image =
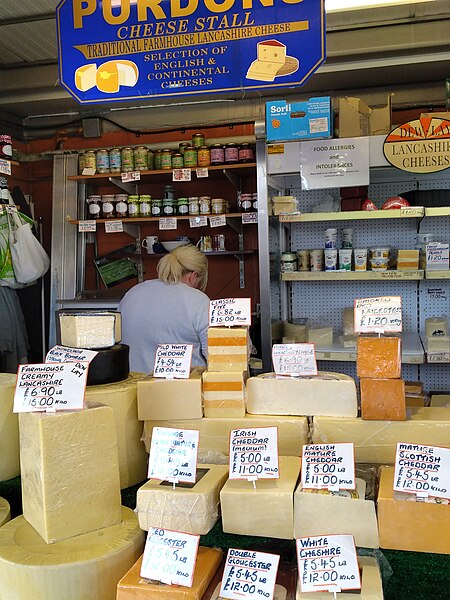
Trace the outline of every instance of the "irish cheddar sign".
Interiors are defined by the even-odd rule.
[[[62,0],[56,8],[60,82],[80,103],[88,103],[198,94],[299,86],[325,61],[325,33],[324,0]]]

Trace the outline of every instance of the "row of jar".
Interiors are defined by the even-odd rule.
[[[145,146],[104,149],[79,153],[79,173],[84,175],[84,169],[94,169],[97,174],[153,170],[168,170],[180,168],[193,168],[254,162],[255,153],[253,144],[247,143],[233,143],[195,146],[188,142],[180,142],[178,149],[159,149],[154,151]]]
[[[301,271],[350,271],[354,269],[356,271],[366,271],[369,263],[371,271],[386,271],[389,267],[389,248],[381,248],[362,249],[343,248],[339,249],[333,248],[302,250],[295,252],[283,252],[281,256],[281,273]]]

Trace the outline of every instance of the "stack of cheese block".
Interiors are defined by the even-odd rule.
[[[114,600],[118,581],[142,553],[144,537],[134,512],[121,506],[118,454],[113,410],[108,406],[87,403],[83,410],[48,413],[22,413],[19,418],[23,516],[16,518],[0,528],[0,597],[15,600],[27,600],[32,597],[52,600]]]
[[[18,415],[13,413],[13,409],[14,393],[16,381],[16,375],[8,373],[0,373],[0,481],[6,481],[20,475],[19,443]]]
[[[397,252],[397,270],[402,271],[406,271],[417,270],[419,267],[419,250],[407,250],[399,249]]]
[[[449,325],[447,316],[442,316],[438,317],[430,317],[425,320],[425,346],[427,354],[440,353],[450,353],[450,346]]]
[[[389,421],[406,419],[405,381],[401,379],[401,337],[389,336],[373,336],[365,335],[358,338],[357,349],[357,374],[360,379],[361,409],[361,415],[364,420],[384,420]]]
[[[406,407],[420,407],[427,406],[429,402],[428,396],[424,390],[423,382],[417,381],[405,381],[405,393]]]

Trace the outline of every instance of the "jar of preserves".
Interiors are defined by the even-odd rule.
[[[140,197],[139,212],[141,217],[147,217],[151,215],[151,196],[149,195],[140,195]]]
[[[154,170],[154,154],[153,150],[149,149],[148,150],[148,170]]]
[[[137,195],[129,195],[128,198],[128,216],[131,217],[138,217],[139,215],[139,196]]]
[[[12,137],[8,134],[0,134],[0,158],[8,159],[12,158],[13,151],[12,144]]]
[[[152,200],[151,209],[151,215],[154,217],[160,217],[162,213],[162,200],[160,199],[154,199]]]
[[[167,198],[162,201],[162,214],[164,217],[169,216],[169,217],[175,215],[175,201],[172,199],[167,199]]]
[[[215,198],[211,199],[211,214],[221,214],[225,213],[225,203],[224,199],[220,198]]]
[[[161,170],[162,152],[162,151],[163,150],[159,149],[154,152],[154,170]]]
[[[225,164],[237,164],[239,161],[239,145],[234,142],[230,142],[225,145],[224,156],[224,160]]]
[[[128,199],[128,195],[126,194],[116,194],[115,197],[115,203],[116,216],[120,218],[123,218],[127,216],[128,212],[128,207],[127,203]]]
[[[225,153],[224,144],[217,143],[210,146],[210,158],[212,166],[216,165],[220,165],[224,164],[225,160]]]
[[[132,147],[124,147],[121,151],[121,166],[122,172],[130,172],[134,170],[134,155]]]
[[[97,173],[110,173],[109,166],[109,151],[105,149],[101,149],[96,151],[96,169]]]
[[[210,214],[211,212],[211,198],[208,196],[201,196],[203,197],[199,197],[199,214],[205,215],[206,214]]]
[[[209,147],[205,145],[206,146],[200,146],[198,149],[197,155],[197,159],[198,167],[209,167],[211,164],[211,154],[210,149]]]
[[[258,197],[257,193],[253,193],[252,196],[252,209],[253,211],[257,211],[258,209]]]
[[[168,149],[163,149],[161,155],[161,169],[164,170],[168,170],[172,169],[172,150]]]
[[[254,156],[253,145],[249,143],[243,143],[239,145],[238,153],[239,159],[239,163],[249,163],[254,162]]]
[[[90,219],[95,219],[100,218],[101,208],[101,195],[92,195],[87,198],[88,208],[88,215]]]
[[[242,212],[250,212],[252,209],[252,204],[253,198],[251,193],[245,193],[240,195],[240,208]]]
[[[94,151],[86,151],[85,154],[85,168],[93,169],[96,170],[96,155]]]
[[[196,148],[198,148],[205,145],[205,138],[203,133],[196,133],[192,135],[192,146]]]
[[[174,190],[173,186],[169,184],[169,185],[164,186],[164,199],[169,199],[173,200],[174,198]]]
[[[197,167],[197,149],[193,146],[188,146],[185,148],[184,155],[184,166],[186,167],[193,168]]]
[[[134,162],[135,170],[139,171],[148,170],[148,150],[146,146],[136,146],[133,151],[134,157]]]
[[[198,215],[200,214],[199,205],[199,198],[197,197],[190,197],[188,198],[189,208],[189,215]]]
[[[189,203],[188,198],[184,197],[182,197],[177,199],[177,214],[181,216],[185,216],[189,214]]]
[[[184,160],[183,156],[180,152],[176,152],[172,154],[172,168],[175,169],[183,168],[184,164]]]
[[[78,173],[81,174],[82,174],[84,169],[86,166],[86,153],[84,152],[80,152],[78,155]]]
[[[193,145],[189,142],[185,141],[179,143],[179,152],[183,155],[186,148],[187,147]]]
[[[113,194],[101,195],[102,209],[102,218],[108,219],[115,217],[114,207],[115,197]]]
[[[297,254],[294,252],[283,252],[281,256],[281,272],[284,273],[293,272],[297,271]]]
[[[110,173],[114,173],[121,172],[121,149],[117,147],[113,147],[109,152],[109,163]]]

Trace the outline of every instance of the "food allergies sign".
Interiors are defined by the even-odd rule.
[[[87,103],[157,97],[297,86],[303,84],[325,59],[325,25],[324,0],[61,0],[56,10],[60,82],[80,103]]]

